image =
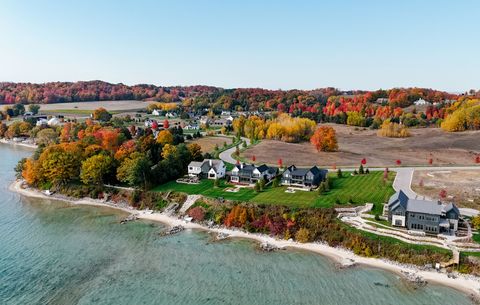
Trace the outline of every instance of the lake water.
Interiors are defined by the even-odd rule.
[[[32,151],[0,144],[0,305],[62,304],[110,304],[114,305],[133,304],[276,304],[320,304],[324,305],[403,304],[471,304],[468,297],[450,288],[432,285],[416,290],[403,282],[396,275],[380,270],[365,268],[338,270],[330,260],[317,254],[297,251],[266,253],[257,250],[255,243],[243,240],[212,242],[208,233],[189,231],[169,237],[158,236],[163,225],[144,222],[137,222],[120,225],[121,213],[102,208],[70,206],[64,203],[41,200],[26,199],[8,191],[8,186],[14,178],[13,168],[20,157],[29,155]]]

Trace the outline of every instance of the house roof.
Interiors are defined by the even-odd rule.
[[[414,199],[410,199],[404,192],[400,190],[400,191],[391,196],[388,203],[389,207],[389,210],[394,210],[401,206],[408,212],[428,214],[435,215],[441,215],[447,213],[452,210],[458,214],[460,214],[458,208],[452,203],[445,204],[439,201],[434,201]]]
[[[298,168],[294,165],[292,165],[286,169],[289,170],[292,175],[301,176],[305,176],[308,172],[312,172],[312,174],[316,175],[321,173],[323,171],[316,166],[314,166],[310,168]]]

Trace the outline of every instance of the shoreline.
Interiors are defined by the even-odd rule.
[[[405,266],[385,259],[377,258],[369,258],[355,255],[353,252],[340,248],[336,248],[320,243],[300,243],[292,241],[280,240],[267,235],[246,232],[241,230],[222,228],[211,228],[197,223],[189,222],[174,216],[167,215],[163,213],[156,213],[150,214],[136,209],[110,204],[90,198],[76,199],[48,196],[35,189],[29,188],[25,189],[21,187],[23,182],[22,180],[16,180],[9,185],[8,189],[21,195],[27,197],[61,201],[77,205],[84,205],[109,208],[119,210],[131,214],[135,214],[140,219],[158,222],[171,226],[181,225],[186,229],[190,229],[215,233],[220,233],[227,234],[229,238],[240,238],[252,240],[261,243],[267,243],[279,248],[287,248],[304,250],[322,255],[333,260],[334,262],[348,267],[352,264],[385,270],[396,274],[405,279],[405,272],[418,276],[430,283],[449,287],[466,294],[474,300],[480,300],[480,278],[472,276],[467,276],[459,274],[457,278],[449,278],[446,273],[441,273],[434,271],[421,270],[414,266]]]

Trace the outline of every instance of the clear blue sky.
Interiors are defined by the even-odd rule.
[[[473,88],[480,88],[480,1],[472,0],[396,0],[265,1],[257,0],[172,0],[168,1],[72,0],[52,1],[0,0],[0,81],[32,82],[88,80],[97,79],[128,84],[149,83],[160,85],[185,85],[204,84],[230,88],[235,87],[293,88],[308,89],[330,86],[346,89],[372,89],[408,86],[430,87],[452,91],[462,91]]]

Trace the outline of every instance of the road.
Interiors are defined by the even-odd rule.
[[[224,151],[219,154],[219,158],[225,162],[233,164],[236,164],[237,160],[232,157],[232,156],[235,152],[236,148],[235,146],[233,147],[228,149]],[[241,137],[242,141],[246,141],[247,145],[251,145],[249,144],[251,143],[249,139]]]

